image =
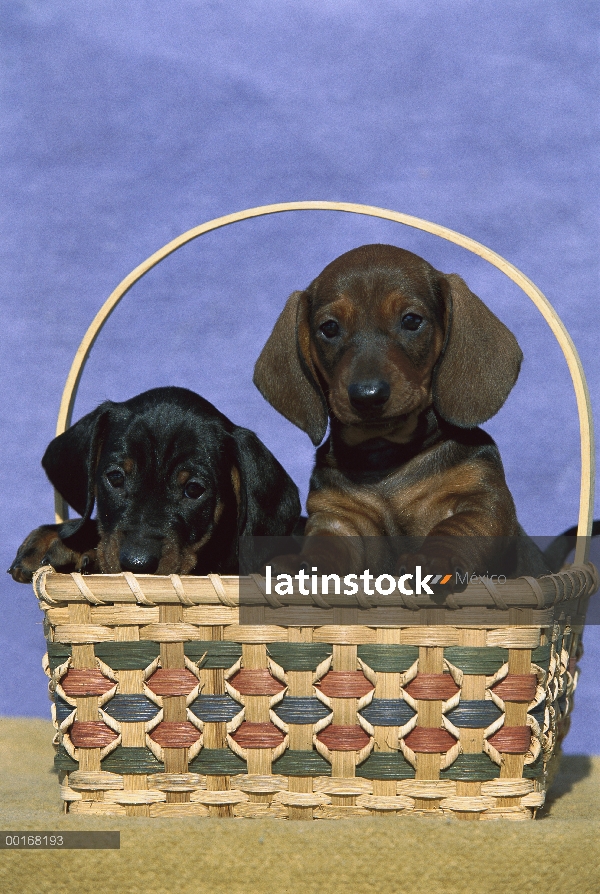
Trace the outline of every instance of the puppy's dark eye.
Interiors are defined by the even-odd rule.
[[[333,339],[339,334],[340,330],[339,324],[333,320],[326,320],[319,328],[321,333],[328,339]]]
[[[115,468],[116,469],[111,469],[106,472],[106,477],[111,486],[115,489],[120,489],[124,487],[125,481],[125,477],[124,473],[121,469]]]
[[[185,497],[194,500],[198,499],[205,493],[205,489],[199,482],[193,481],[188,481],[185,486],[183,492]]]
[[[402,319],[401,324],[403,329],[411,331],[415,331],[419,329],[423,321],[423,318],[417,314],[413,313],[407,313]]]

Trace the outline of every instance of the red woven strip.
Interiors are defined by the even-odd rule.
[[[349,726],[332,724],[317,735],[318,740],[332,751],[360,751],[369,743],[370,739],[366,732],[358,725]]]
[[[445,753],[457,743],[454,737],[445,729],[436,728],[416,727],[405,737],[405,743],[410,749],[416,753]]]
[[[537,677],[534,675],[523,675],[509,674],[501,681],[493,687],[493,692],[506,701],[521,702],[530,703],[535,696],[537,685]]]
[[[373,684],[369,682],[361,671],[349,672],[351,671],[331,671],[324,676],[317,685],[326,696],[336,698],[360,698],[374,689]]]
[[[112,730],[102,721],[75,721],[69,730],[69,735],[74,746],[79,748],[101,748],[106,746],[112,742],[117,738],[117,734]]]
[[[174,669],[159,669],[147,680],[147,685],[156,695],[169,697],[182,696],[187,696],[198,683],[197,678],[186,668],[176,668]]]
[[[105,677],[99,669],[84,668],[82,669],[70,668],[65,676],[61,679],[60,684],[67,695],[72,698],[96,696],[101,696],[115,686],[116,684]]]
[[[164,748],[186,748],[196,743],[201,735],[198,729],[191,723],[187,721],[177,722],[162,721],[150,734],[150,738]]]
[[[241,669],[229,682],[240,693],[246,695],[274,695],[282,691],[285,687],[282,683],[273,677],[267,668],[260,668],[256,669]]]
[[[459,689],[450,674],[419,674],[404,688],[412,698],[423,700],[436,700],[445,701],[457,693]]]
[[[504,726],[488,739],[489,743],[495,747],[498,752],[510,754],[525,754],[529,749],[531,738],[531,729],[527,726],[522,726],[508,727]]]
[[[569,659],[568,666],[568,670],[571,675],[573,675],[575,671],[578,659],[578,657],[577,656],[573,656]]]
[[[283,742],[284,736],[282,732],[270,722],[243,722],[232,737],[237,744],[244,748],[254,749],[273,748],[278,746]]]

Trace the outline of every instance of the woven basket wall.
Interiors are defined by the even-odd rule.
[[[329,610],[310,604],[310,598],[298,594],[275,606],[257,578],[59,575],[48,568],[39,571],[34,586],[45,615],[48,650],[45,666],[50,679],[62,799],[70,812],[114,815],[275,817],[301,819],[398,814],[452,815],[463,819],[530,818],[543,803],[553,764],[568,726],[586,604],[598,581],[593,565],[538,579],[519,579],[500,588],[473,583],[441,610],[425,597],[411,597],[409,606],[382,596],[367,610],[331,602]]]
[[[108,298],[86,331],[69,372],[58,415],[57,436],[69,427],[78,384],[94,342],[113,309],[141,277],[176,250],[204,234],[248,219],[284,212],[344,212],[379,218],[430,233],[472,252],[502,271],[532,300],[552,330],[564,354],[575,388],[581,435],[581,495],[575,563],[567,573],[509,582],[500,588],[480,582],[447,599],[444,609],[424,597],[371,597],[359,592],[353,604],[331,597],[314,605],[298,594],[281,602],[265,595],[260,578],[95,576],[63,575],[41,568],[33,584],[46,617],[47,661],[56,727],[57,761],[64,804],[70,812],[146,816],[270,816],[302,819],[410,813],[476,819],[531,817],[542,804],[568,726],[587,601],[598,585],[596,570],[587,561],[594,492],[593,428],[589,395],[580,360],[564,325],[544,295],[521,271],[487,247],[446,227],[390,210],[348,203],[310,201],[261,206],[209,221],[177,237],[133,270]],[[57,522],[69,517],[63,498],[56,493]]]

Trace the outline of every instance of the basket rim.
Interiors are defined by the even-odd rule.
[[[321,609],[348,608],[360,609],[364,619],[370,609],[401,608],[417,614],[423,609],[439,610],[441,605],[426,594],[407,598],[398,593],[392,596],[368,595],[360,592],[353,596],[328,596],[326,605],[322,596],[316,601],[310,594],[304,595],[296,589],[293,596],[266,596],[263,578],[257,574],[241,577],[230,575],[185,576],[135,575],[130,573],[82,575],[76,572],[69,574],[58,573],[50,566],[43,566],[34,574],[33,588],[41,606],[55,606],[67,603],[108,604],[135,604],[148,607],[163,604],[181,604],[185,606],[225,606],[236,610],[241,606],[280,609],[295,607],[312,607]],[[518,608],[543,610],[591,596],[599,588],[599,573],[593,564],[588,563],[537,578],[526,576],[506,581],[498,590],[491,581],[469,583],[464,590],[447,598],[443,608],[459,614],[461,609],[482,608],[505,612]],[[244,587],[244,596],[240,600],[240,587]]]
[[[81,376],[91,350],[103,326],[120,301],[136,282],[161,261],[184,245],[204,234],[240,221],[276,213],[305,210],[341,211],[385,219],[427,232],[458,245],[492,264],[514,282],[533,302],[551,329],[566,359],[575,392],[580,429],[581,467],[580,497],[575,564],[586,564],[589,552],[589,540],[593,517],[595,466],[593,422],[589,391],[579,355],[563,322],[541,290],[516,267],[500,255],[473,239],[448,228],[423,219],[375,206],[351,203],[326,201],[302,201],[271,204],[247,209],[211,220],[185,232],[154,253],[125,277],[104,303],[88,328],[77,350],[66,381],[61,400],[56,429],[57,436],[63,433],[69,426]],[[56,521],[61,522],[68,518],[68,507],[62,496],[55,491]]]

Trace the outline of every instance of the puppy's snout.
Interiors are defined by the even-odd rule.
[[[350,384],[348,391],[350,402],[355,409],[359,411],[374,411],[381,410],[390,398],[391,391],[389,383],[383,380],[368,380]]]
[[[158,567],[160,559],[160,550],[157,545],[146,546],[139,544],[124,544],[119,551],[119,561],[122,571],[130,571],[134,573],[145,574],[151,574],[155,573]]]

